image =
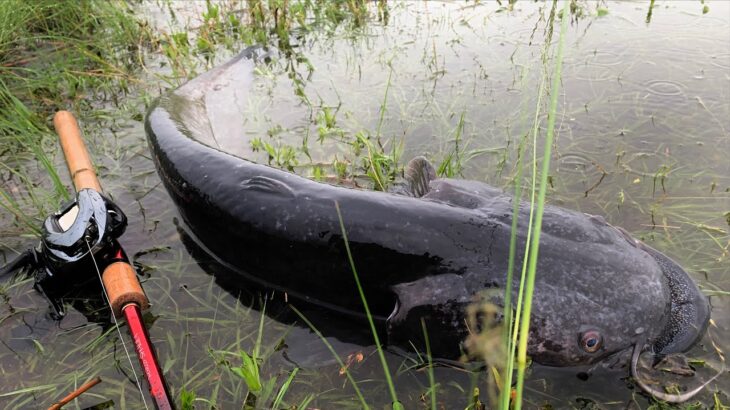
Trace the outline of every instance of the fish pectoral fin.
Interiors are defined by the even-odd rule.
[[[274,194],[276,194],[288,197],[293,197],[295,196],[294,192],[285,182],[264,176],[257,176],[245,180],[240,183],[240,187],[245,190],[249,190]]]
[[[444,358],[455,358],[460,355],[461,344],[468,334],[464,322],[466,307],[471,302],[471,295],[464,285],[463,277],[456,274],[442,274],[422,278],[412,282],[395,284],[390,288],[397,298],[396,306],[386,321],[388,341],[389,344],[406,346],[411,344],[420,350],[426,345],[423,336],[423,327],[425,324],[431,349],[433,355]]]
[[[408,162],[405,172],[405,178],[409,186],[411,195],[418,198],[423,196],[430,191],[430,182],[436,178],[436,171],[432,164],[423,156],[417,156]]]

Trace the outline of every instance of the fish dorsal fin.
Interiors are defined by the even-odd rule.
[[[410,194],[415,197],[419,198],[428,193],[430,188],[429,185],[432,180],[436,179],[436,171],[432,164],[423,156],[418,156],[409,161],[406,167],[405,174],[405,178],[409,186]]]
[[[242,189],[269,193],[273,194],[277,194],[288,197],[293,197],[294,193],[290,187],[285,182],[265,176],[256,176],[242,181],[240,185]]]

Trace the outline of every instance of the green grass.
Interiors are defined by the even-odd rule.
[[[282,406],[284,398],[299,370],[296,366],[289,374],[283,383],[275,390],[280,378],[275,376],[267,379],[263,379],[260,371],[260,366],[264,362],[262,341],[264,330],[264,322],[266,307],[266,302],[264,301],[259,321],[257,337],[250,355],[244,350],[239,350],[241,361],[241,366],[229,366],[230,371],[241,378],[245,383],[248,390],[244,399],[244,408],[256,409],[257,408],[267,408],[278,409]]]
[[[562,10],[561,27],[555,60],[555,68],[553,72],[553,80],[550,92],[551,99],[548,114],[548,121],[543,151],[542,168],[540,175],[540,182],[536,205],[535,219],[533,224],[534,230],[531,240],[527,275],[524,283],[525,291],[524,304],[523,308],[524,312],[519,325],[519,332],[520,338],[517,353],[517,381],[514,408],[518,410],[522,407],[525,371],[527,364],[527,346],[529,335],[530,319],[535,278],[537,271],[537,267],[542,219],[548,184],[548,177],[557,111],[560,81],[561,81],[565,32],[567,31],[567,23],[569,19],[569,2],[566,1]]]
[[[524,254],[516,303],[512,305],[512,287],[516,253],[519,209],[519,201],[514,202],[510,241],[510,250],[505,293],[503,345],[508,353],[505,358],[504,371],[499,403],[501,409],[509,409],[512,398],[512,382],[515,363],[517,367],[517,385],[513,405],[517,408],[521,406],[524,384],[524,374],[527,360],[526,353],[526,345],[528,338],[525,332],[525,325],[529,330],[530,310],[536,266],[531,261],[537,259],[542,212],[545,200],[546,185],[541,181],[544,175],[546,184],[549,169],[550,155],[557,104],[557,85],[561,74],[557,71],[553,72],[554,82],[550,93],[553,97],[548,118],[548,130],[545,138],[540,186],[540,193],[536,198],[538,135],[543,96],[546,91],[544,86],[548,75],[546,67],[541,78],[537,93],[537,100],[534,114],[532,134],[532,174],[530,178],[530,208]],[[515,182],[515,198],[522,198],[522,174],[525,150],[527,143],[527,133],[518,146]],[[553,3],[551,16],[548,20],[548,33],[552,34],[551,27],[554,21],[557,3]],[[562,28],[557,59],[562,58],[563,30]],[[546,41],[542,60],[547,61],[546,55],[549,51],[550,41]],[[519,354],[515,361],[515,353]],[[515,311],[513,316],[513,306]]]
[[[6,87],[0,91],[3,96],[2,109],[10,108],[7,99],[9,94],[17,98],[31,114],[29,118],[41,131],[46,131],[46,117],[61,106],[88,106],[90,94],[100,94],[106,92],[120,93],[133,80],[128,71],[138,60],[139,46],[148,40],[147,34],[122,3],[87,0],[73,2],[55,1],[24,2],[15,0],[0,2],[0,66],[0,78]],[[3,142],[12,137],[10,132],[3,128],[0,132]]]
[[[122,3],[87,0],[69,2],[52,0],[32,2],[7,0],[0,3],[0,113],[0,165],[14,175],[22,193],[15,193],[0,187],[0,206],[13,214],[26,232],[36,233],[39,220],[46,214],[58,208],[61,201],[69,198],[68,190],[57,171],[58,163],[54,158],[55,136],[49,126],[49,118],[56,109],[90,109],[89,96],[98,101],[101,95],[117,95],[122,93],[132,79],[128,70],[137,62],[139,45],[146,41],[145,33]],[[34,168],[36,163],[41,164],[43,179]]]
[[[356,283],[357,289],[362,302],[363,306],[375,344],[376,348],[383,370],[385,378],[392,401],[393,410],[402,409],[402,405],[398,399],[394,384],[392,380],[391,373],[383,352],[383,346],[380,341],[369,306],[367,299],[360,281],[350,248],[345,226],[340,209],[339,204],[335,201],[335,205],[339,221],[343,240],[351,270]]]
[[[344,373],[350,384],[354,390],[356,396],[363,409],[370,409],[356,381],[353,377],[347,365],[345,364],[327,339],[314,325],[310,320],[299,311],[296,307],[292,305],[291,308],[305,323],[322,341],[333,356]]]
[[[509,407],[514,366],[514,359],[518,336],[516,324],[520,321],[521,307],[524,294],[524,287],[520,286],[516,305],[512,301],[512,294],[513,280],[517,247],[517,239],[520,201],[514,201],[510,237],[510,246],[505,291],[505,304],[503,312],[504,322],[503,337],[503,345],[507,353],[503,370],[502,390],[500,394],[500,408],[504,409]],[[524,156],[528,145],[528,134],[527,132],[518,147],[515,181],[515,191],[514,198],[522,199],[522,177],[525,160]],[[537,163],[534,159],[536,152],[538,131],[542,97],[544,93],[544,76],[539,86],[532,131],[533,164]],[[525,255],[529,255],[529,245],[532,234],[533,209],[531,205],[528,223],[528,231],[526,235],[526,244]],[[534,203],[536,174],[534,166],[531,181],[530,204]],[[520,284],[524,283],[526,268],[526,263],[521,270]],[[517,306],[517,311],[513,319],[513,306]]]
[[[428,394],[430,397],[430,406],[431,410],[437,410],[437,385],[435,380],[432,357],[428,332],[426,324],[424,318],[421,318],[421,323],[426,350],[426,355],[428,363],[427,372],[428,370],[429,387]]]

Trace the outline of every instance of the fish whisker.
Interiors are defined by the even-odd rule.
[[[681,394],[672,394],[663,392],[656,389],[645,382],[640,376],[637,367],[639,357],[642,351],[643,341],[638,341],[634,346],[630,369],[631,375],[641,389],[655,398],[668,403],[681,403],[689,400],[699,393],[710,383],[720,376],[725,369],[724,363],[721,370],[711,378],[699,386],[691,390]]]

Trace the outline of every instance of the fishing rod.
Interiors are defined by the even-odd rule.
[[[0,275],[26,267],[35,274],[34,287],[50,301],[53,318],[60,319],[66,314],[62,299],[68,292],[86,282],[94,280],[92,273],[96,273],[107,303],[111,309],[113,320],[119,332],[118,319],[125,318],[142,369],[148,384],[150,394],[157,409],[166,410],[174,408],[165,379],[157,360],[155,352],[142,318],[142,311],[150,306],[136,274],[117,238],[121,236],[127,225],[126,215],[103,192],[74,116],[69,111],[58,111],[53,120],[76,192],[76,198],[44,220],[40,245],[22,253],[14,260],[0,270]],[[120,332],[119,337],[129,358],[126,346]],[[136,380],[141,393],[140,382]]]

